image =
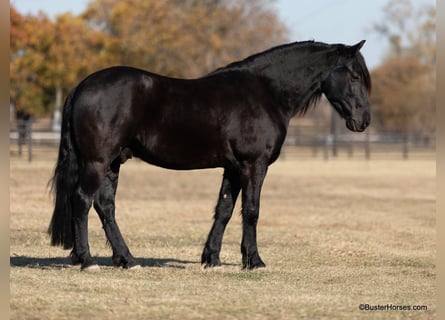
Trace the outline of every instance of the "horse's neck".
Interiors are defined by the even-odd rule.
[[[291,117],[314,101],[314,97],[321,95],[321,83],[333,68],[333,62],[328,58],[329,52],[325,52],[317,52],[312,55],[306,54],[301,58],[290,55],[283,55],[275,59],[268,59],[268,56],[261,57],[246,66],[250,71],[267,79],[280,104]]]

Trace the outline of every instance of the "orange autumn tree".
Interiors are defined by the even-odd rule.
[[[40,75],[46,72],[45,57],[44,49],[47,49],[49,44],[46,38],[41,36],[50,33],[52,26],[49,20],[43,16],[21,16],[11,4],[11,30],[10,34],[11,38],[10,43],[10,96],[18,111],[39,115],[44,112],[45,98],[45,90]]]
[[[395,58],[387,60],[384,64],[373,70],[372,74],[374,86],[372,96],[372,101],[374,112],[374,118],[380,128],[408,133],[433,133],[435,129],[435,78],[430,65],[421,63],[416,57],[405,57],[403,58]]]
[[[11,86],[10,95],[15,103],[17,109],[33,115],[38,116],[51,112],[54,106],[57,91],[64,95],[84,77],[92,71],[107,65],[106,56],[103,52],[104,35],[99,32],[88,27],[83,20],[70,14],[64,14],[59,16],[53,21],[42,12],[35,16],[31,15],[21,16],[11,4],[11,30],[10,75]]]

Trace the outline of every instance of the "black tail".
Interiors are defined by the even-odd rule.
[[[48,233],[51,237],[51,245],[56,246],[63,246],[64,249],[69,249],[73,247],[73,231],[71,198],[78,182],[79,170],[77,156],[73,144],[70,127],[72,111],[72,100],[75,89],[67,97],[64,105],[62,118],[61,137],[59,148],[58,158],[54,174],[51,183],[51,190],[55,195],[55,205],[53,215],[48,229]]]

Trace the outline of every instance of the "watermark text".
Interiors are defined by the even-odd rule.
[[[359,310],[366,311],[427,311],[428,307],[425,305],[411,305],[389,304],[359,304]]]

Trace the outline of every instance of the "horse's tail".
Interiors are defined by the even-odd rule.
[[[64,105],[62,118],[61,135],[58,157],[53,177],[50,181],[51,185],[51,190],[55,196],[55,205],[51,221],[48,229],[48,233],[51,237],[51,245],[56,246],[63,246],[64,249],[69,249],[73,247],[73,235],[72,206],[71,199],[79,179],[79,168],[78,161],[71,133],[71,125],[73,102],[74,88],[67,97]]]

